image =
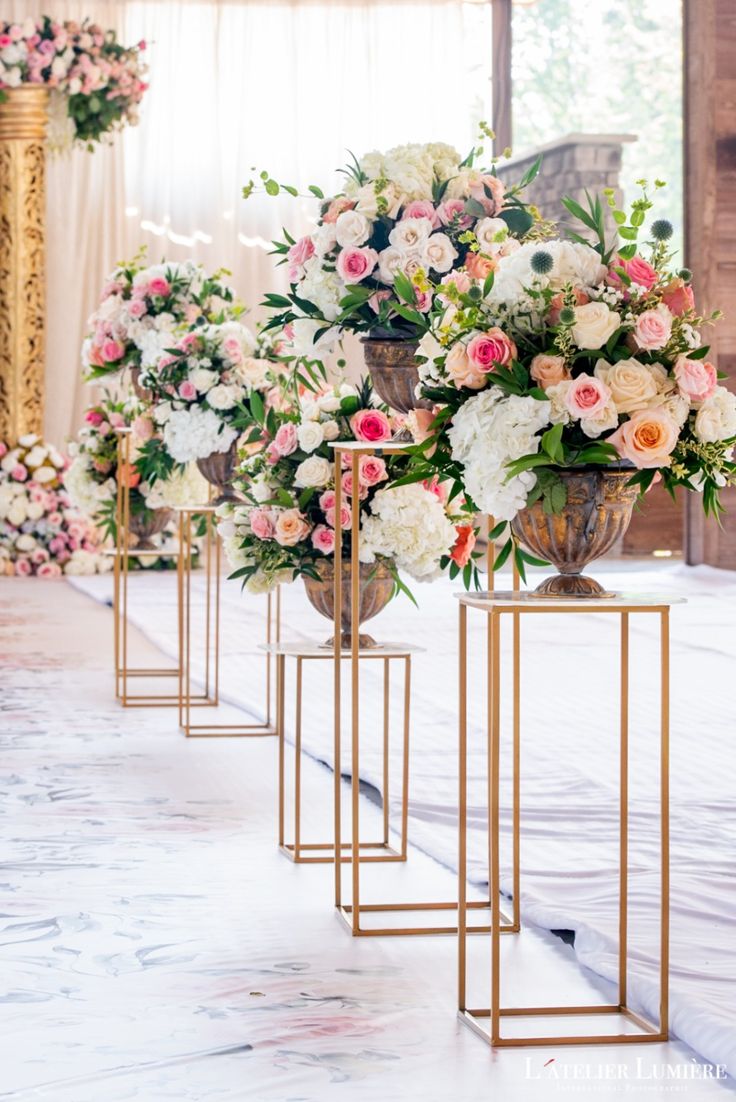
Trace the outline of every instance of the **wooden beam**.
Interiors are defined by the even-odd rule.
[[[492,128],[496,136],[494,151],[497,155],[512,145],[511,67],[512,53],[512,0],[492,0]]]

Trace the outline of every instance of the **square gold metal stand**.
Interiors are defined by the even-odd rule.
[[[278,642],[280,635],[280,590],[267,594],[265,676],[265,721],[261,723],[196,723],[192,721],[192,708],[220,706],[220,655],[221,603],[221,542],[217,530],[215,505],[177,507],[179,530],[178,584],[179,602],[179,725],[187,737],[262,737],[276,734],[276,728],[272,722],[272,656],[268,648],[274,638]],[[202,666],[202,693],[192,693],[192,647],[193,637],[192,587],[193,551],[196,538],[202,540],[205,588],[203,608],[204,632]]]
[[[461,765],[460,777],[459,920],[458,986],[460,1019],[494,1047],[653,1042],[668,1039],[669,873],[669,608],[682,600],[620,596],[598,599],[557,599],[516,592],[459,595],[459,734]],[[490,880],[491,900],[500,898],[499,831],[500,784],[499,779],[501,668],[501,618],[511,619],[514,626],[513,712],[515,729],[520,724],[520,622],[523,615],[566,614],[608,614],[620,617],[620,701],[619,808],[620,830],[619,859],[619,942],[618,1001],[614,1004],[575,1006],[501,1006],[501,923],[498,908],[492,908],[491,939],[490,1008],[468,1008],[466,1002],[467,957],[467,704],[467,609],[478,609],[487,616],[491,644],[488,659],[488,716]],[[628,786],[629,738],[629,619],[634,613],[659,616],[661,681],[660,688],[660,1000],[658,1025],[632,1010],[627,1004],[628,948],[628,832],[629,810]],[[594,1017],[597,1021],[601,1015],[619,1016],[619,1031],[581,1034],[502,1036],[502,1020],[530,1017]],[[623,1032],[624,1025],[640,1032]]]
[[[304,663],[333,660],[333,649],[316,643],[296,641],[276,644],[268,648],[276,659],[276,725],[278,736],[278,780],[279,796],[278,819],[278,847],[292,862],[305,864],[330,863],[334,862],[335,842],[304,842],[302,827],[302,746]],[[378,648],[359,651],[359,661],[381,661],[383,668],[382,734],[382,837],[379,841],[359,841],[359,861],[364,862],[387,862],[406,861],[407,847],[408,750],[411,648],[390,644]],[[401,823],[398,849],[390,843],[390,669],[392,662],[404,667],[403,731],[402,736]],[[292,659],[295,667],[293,841],[286,841],[287,830],[285,708],[287,659]],[[335,798],[340,800],[341,772],[338,761],[335,765]],[[340,841],[341,851],[351,849],[352,842]],[[352,857],[343,853],[340,860],[349,861]],[[349,652],[343,650],[343,660],[349,659]]]
[[[335,862],[335,906],[353,936],[407,936],[457,933],[459,928],[458,900],[433,902],[366,903],[361,899],[360,816],[360,657],[358,624],[360,603],[360,509],[353,509],[350,536],[350,598],[352,633],[349,653],[351,676],[351,823],[352,841],[345,856]],[[342,570],[334,569],[334,716],[335,762],[341,761],[341,722],[342,694],[341,667],[346,654],[341,648]],[[353,487],[358,485],[361,456],[399,454],[407,449],[407,443],[393,442],[372,446],[359,442],[336,442],[330,446],[334,449],[337,470],[342,471],[344,459],[349,461]],[[511,920],[489,901],[499,897],[491,894],[488,900],[465,900],[466,932],[490,932],[490,914],[494,909],[505,933],[519,930],[518,895],[513,901],[514,915]],[[367,926],[361,923],[362,915],[399,914],[435,915],[438,911],[441,915],[458,912],[457,921],[438,921],[431,925]],[[342,485],[340,477],[335,478],[335,510],[336,520],[334,557],[336,563],[341,563],[343,536],[341,521]],[[335,840],[341,839],[340,770],[335,769]],[[488,912],[482,925],[467,927],[467,910]],[[349,898],[343,899],[343,865],[349,866]]]
[[[128,546],[128,537],[130,522],[130,490],[127,477],[119,477],[116,504],[116,538],[114,552],[114,583],[113,598],[115,675],[116,697],[124,707],[176,707],[179,702],[178,683],[181,673],[179,665],[166,667],[132,667],[129,663],[128,626],[128,585],[130,550]],[[177,678],[177,693],[129,692],[128,679],[150,679]],[[117,462],[118,472],[130,472],[130,429],[117,429]],[[132,551],[136,559],[169,557],[179,560],[179,548],[164,548],[153,550]]]

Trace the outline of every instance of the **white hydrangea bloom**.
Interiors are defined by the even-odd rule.
[[[373,563],[378,555],[391,559],[399,570],[403,570],[416,580],[428,581],[438,576],[440,559],[449,553],[455,541],[455,527],[446,514],[444,506],[437,496],[418,484],[380,489],[371,503],[371,512],[362,522],[360,558],[362,562]]]
[[[176,462],[185,463],[201,458],[206,458],[214,453],[227,451],[238,435],[236,430],[224,424],[213,410],[202,408],[196,404],[188,408],[172,412],[166,421],[164,427],[164,442],[169,453]]]

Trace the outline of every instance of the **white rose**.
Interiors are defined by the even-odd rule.
[[[634,358],[629,358],[613,364],[601,360],[597,363],[594,374],[609,387],[613,401],[619,413],[630,413],[657,404],[657,400],[667,385],[668,377],[666,370],[660,365],[644,365]]]
[[[249,389],[261,389],[267,386],[269,379],[268,375],[269,367],[269,361],[253,357],[246,357],[240,365],[236,366],[235,373]]]
[[[332,465],[328,460],[318,456],[311,456],[298,466],[295,473],[294,484],[298,487],[324,487],[329,483],[332,477]]]
[[[16,540],[16,548],[21,551],[26,552],[33,550],[36,546],[36,542],[35,538],[28,534],[23,534]]]
[[[43,446],[35,445],[27,454],[25,458],[25,465],[30,468],[34,468],[42,465],[47,456],[47,451]]]
[[[572,336],[578,346],[583,349],[593,350],[601,348],[619,327],[621,323],[620,314],[611,310],[604,302],[594,301],[575,308],[575,322],[572,328]]]
[[[45,512],[44,507],[40,502],[29,501],[27,508],[27,513],[28,519],[35,520],[40,519]]]
[[[445,354],[445,350],[432,332],[426,332],[419,342],[417,348],[417,354],[425,357],[428,361],[432,362]]]
[[[37,434],[29,433],[30,434],[25,434],[19,438],[18,445],[23,448],[31,448],[35,445],[40,442],[40,438]]]
[[[380,205],[382,213],[391,218],[396,218],[399,209],[405,199],[392,183],[388,183],[381,191],[377,192],[374,183],[369,183],[360,188],[355,194],[357,211],[365,214],[367,218],[373,220],[377,217]]]
[[[447,272],[452,268],[454,260],[458,257],[458,253],[448,236],[443,233],[435,233],[428,238],[425,248],[424,255],[425,263],[439,273]]]
[[[329,420],[322,423],[323,436],[324,440],[330,442],[338,439],[340,435],[340,428],[337,422],[333,420]]]
[[[705,400],[698,411],[695,420],[694,430],[698,439],[705,443],[713,443],[736,436],[736,396],[724,387],[718,386],[711,397]]]
[[[379,253],[379,277],[382,282],[390,284],[394,282],[396,272],[401,270],[405,255],[398,247],[390,246]]]
[[[196,388],[198,392],[205,393],[211,389],[216,383],[218,379],[218,373],[204,368],[198,368],[189,373],[189,379]]]
[[[616,404],[610,399],[603,411],[594,418],[581,418],[580,422],[580,426],[584,434],[591,438],[597,438],[603,433],[614,429],[618,427],[619,419]]]
[[[337,392],[333,390],[319,397],[316,404],[318,405],[320,411],[326,413],[334,413],[340,408],[341,398]]]
[[[369,238],[371,231],[371,226],[365,215],[356,210],[348,210],[342,212],[338,217],[335,224],[336,241],[343,248],[363,245]]]
[[[219,384],[207,392],[207,400],[210,407],[216,410],[223,411],[229,410],[233,407],[240,396],[240,388]]]
[[[300,448],[304,451],[308,452],[312,452],[322,444],[324,439],[324,433],[322,425],[319,422],[308,420],[298,426],[297,431],[297,436]]]
[[[429,237],[433,226],[428,218],[406,218],[397,223],[389,234],[389,244],[405,253],[411,250],[421,249]]]
[[[22,498],[17,498],[13,503],[7,513],[7,518],[12,526],[19,527],[27,518],[26,506]]]
[[[2,78],[5,85],[12,88],[17,87],[21,84],[22,78],[20,67],[13,67],[5,71]]]
[[[249,486],[249,491],[256,502],[260,504],[265,502],[273,497],[273,490],[269,481],[264,475],[260,475],[252,481]]]
[[[47,466],[41,466],[32,473],[35,480],[42,484],[54,481],[58,476],[55,468]]]
[[[508,227],[504,219],[487,217],[482,219],[476,224],[474,231],[483,252],[491,256],[496,254],[500,249],[502,244],[508,237]]]
[[[161,403],[154,408],[153,417],[157,424],[162,425],[166,423],[170,417],[173,411],[172,404],[167,401]]]

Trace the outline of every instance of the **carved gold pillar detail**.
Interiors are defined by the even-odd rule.
[[[45,151],[48,94],[46,87],[29,85],[7,91],[8,99],[0,105],[0,439],[15,443],[20,435],[30,432],[41,433],[43,428],[45,353]]]

